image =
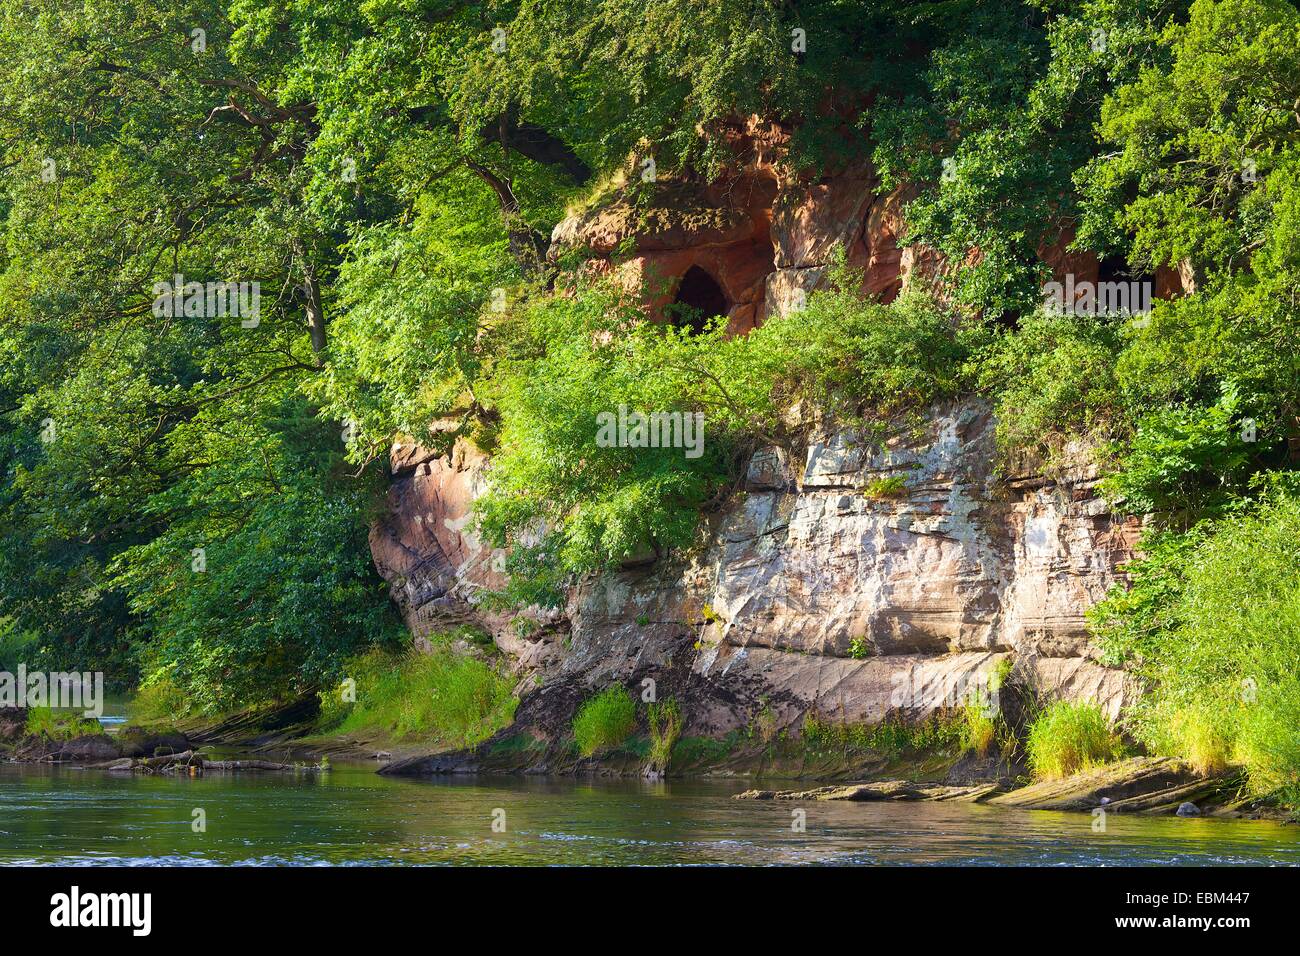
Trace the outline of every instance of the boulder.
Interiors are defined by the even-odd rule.
[[[135,758],[160,756],[166,754],[179,753],[190,749],[190,742],[185,735],[173,729],[163,730],[149,730],[135,726],[125,728],[116,736],[122,756]]]
[[[14,742],[22,738],[25,732],[27,714],[25,709],[18,707],[2,707],[0,711],[0,742]]]
[[[57,745],[58,760],[83,762],[112,760],[121,756],[118,746],[112,738],[105,734],[88,734],[74,738]]]

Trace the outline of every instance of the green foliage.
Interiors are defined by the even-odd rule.
[[[647,710],[647,718],[650,735],[650,758],[652,767],[661,772],[666,771],[670,763],[673,750],[681,734],[683,726],[683,719],[676,701],[670,698],[662,701],[649,704]]]
[[[31,659],[37,643],[36,635],[20,631],[10,620],[0,618],[0,672],[16,673],[20,664],[25,664]]]
[[[1295,781],[1300,763],[1293,722],[1300,708],[1300,682],[1295,673],[1300,655],[1300,499],[1281,494],[1252,509],[1183,534],[1167,532],[1156,538],[1138,566],[1130,592],[1117,592],[1095,610],[1090,619],[1113,657],[1125,659],[1150,690],[1130,720],[1136,735],[1155,750],[1185,757],[1206,769],[1231,759],[1245,764],[1253,790],[1261,794],[1278,793],[1293,806],[1300,797]]]
[[[733,731],[720,739],[701,737],[685,737],[678,741],[672,751],[671,762],[679,768],[688,767],[698,768],[720,764],[734,752],[739,742],[739,734]]]
[[[112,685],[143,683],[141,707],[212,712],[333,686],[347,661],[396,635],[397,625],[365,540],[386,476],[385,450],[414,440],[441,450],[462,436],[494,454],[478,530],[507,552],[508,585],[487,606],[555,605],[576,576],[691,548],[757,445],[799,446],[789,409],[856,427],[864,444],[917,430],[929,404],[977,390],[995,405],[1001,451],[1053,460],[1075,445],[1098,446],[1110,496],[1154,526],[1132,590],[1098,613],[1112,659],[1140,668],[1177,650],[1193,620],[1190,563],[1291,480],[1300,459],[1300,140],[1296,132],[1300,15],[1286,0],[1096,0],[809,2],[454,4],[431,14],[424,4],[224,0],[0,3],[0,522],[0,662],[107,671]],[[751,114],[790,132],[788,166],[821,174],[873,159],[883,188],[906,202],[904,244],[944,254],[942,309],[918,288],[888,306],[862,300],[861,277],[837,267],[801,312],[727,339],[719,322],[697,334],[650,323],[625,289],[579,278],[578,253],[544,264],[545,237],[564,211],[622,194],[644,216],[674,183],[735,165],[725,130]],[[1145,326],[1039,313],[1048,261],[1088,251],[1135,277],[1177,268],[1195,288],[1156,307]],[[260,283],[260,321],[154,314],[155,282],[175,277]],[[627,410],[705,416],[700,452],[597,444],[598,416]],[[1286,692],[1273,690],[1267,721],[1234,731],[1233,747],[1253,749],[1257,779],[1284,779]],[[402,726],[441,720],[457,740],[478,734],[468,717],[417,715]],[[907,493],[896,475],[864,489],[875,498]],[[654,158],[660,182],[628,174]],[[204,24],[206,47],[191,46],[193,24]]]
[[[802,734],[805,747],[814,754],[828,754],[897,757],[948,750],[961,745],[963,731],[960,723],[945,715],[934,715],[920,722],[911,723],[892,719],[874,725],[838,723],[810,714],[805,717]]]
[[[189,716],[194,706],[179,686],[165,676],[160,675],[146,683],[140,684],[126,706],[126,710],[135,723],[146,723],[173,722],[180,718]]]
[[[702,511],[734,478],[739,453],[759,439],[785,445],[791,438],[783,416],[799,400],[860,422],[869,438],[915,425],[922,405],[956,392],[961,353],[952,329],[935,307],[913,297],[884,307],[837,289],[811,295],[806,311],[784,318],[773,318],[745,337],[726,338],[720,325],[698,334],[644,321],[638,309],[605,286],[594,286],[567,298],[547,298],[524,306],[516,319],[516,345],[494,370],[492,403],[503,423],[490,476],[490,494],[475,507],[480,529],[497,546],[512,546],[506,566],[513,579],[500,601],[505,605],[556,604],[567,578],[641,556],[689,547],[695,540]],[[603,416],[620,416],[627,412],[703,415],[702,447],[620,447],[615,441],[597,442]]]
[[[103,732],[101,725],[97,720],[83,717],[80,713],[72,713],[56,710],[49,707],[32,707],[27,709],[25,730],[26,734],[33,736],[42,736],[59,741],[70,740],[81,736],[99,734]]]
[[[1114,224],[1133,234],[1134,261],[1151,266],[1189,259],[1200,269],[1226,263],[1248,246],[1268,219],[1268,190],[1255,190],[1252,176],[1267,180],[1279,158],[1294,149],[1295,121],[1283,90],[1293,88],[1300,75],[1300,24],[1295,7],[1284,0],[1194,0],[1187,19],[1168,22],[1159,38],[1168,55],[1167,64],[1146,68],[1106,100],[1101,112],[1100,133],[1122,149],[1095,159],[1082,178],[1090,192],[1103,200],[1092,203],[1098,217],[1107,205]],[[1119,199],[1118,194],[1137,185],[1137,198]],[[1254,164],[1252,174],[1243,176],[1247,160]]]
[[[170,722],[189,715],[192,705],[182,689],[166,676],[158,676],[153,679],[140,685],[128,703],[128,711],[133,721],[140,723]]]
[[[585,757],[621,746],[636,728],[636,704],[630,693],[622,687],[613,686],[585,701],[572,720],[572,731],[580,754]]]
[[[1053,701],[1041,709],[1028,728],[1025,745],[1030,767],[1035,776],[1045,779],[1060,779],[1101,765],[1120,757],[1121,745],[1100,708],[1090,702]]]
[[[980,758],[986,757],[998,737],[999,723],[996,713],[992,713],[989,699],[981,692],[973,693],[963,704],[959,711],[961,727],[961,742],[963,749],[971,750]]]
[[[958,303],[992,316],[1027,313],[1038,305],[1045,273],[1040,256],[1063,235],[1067,243],[1081,204],[1072,176],[1096,151],[1093,127],[1102,100],[1116,85],[1136,76],[1149,57],[1171,6],[1164,2],[1093,0],[1068,4],[1029,3],[1015,12],[977,4],[959,29],[935,43],[915,86],[904,96],[873,111],[874,158],[888,186],[911,184],[922,188],[906,208],[910,240],[924,242],[966,266],[949,274],[946,282]],[[1105,33],[1105,49],[1094,49],[1096,30]],[[1110,252],[1109,245],[1095,241],[1089,248]]]
[[[890,499],[907,497],[908,487],[905,477],[897,475],[892,475],[871,480],[863,489],[862,494],[866,497],[872,499]]]
[[[1241,438],[1241,425],[1234,421],[1233,401],[1229,398],[1207,408],[1171,407],[1150,413],[1139,422],[1136,432],[1123,457],[1119,471],[1103,481],[1101,490],[1131,513],[1146,514],[1158,513],[1167,518],[1176,510],[1196,517],[1226,506],[1245,486],[1244,468],[1249,462],[1249,444]]]
[[[512,722],[517,700],[512,693],[513,683],[504,672],[475,657],[459,652],[443,639],[428,653],[412,651],[397,654],[377,648],[348,661],[342,671],[355,683],[356,703],[345,702],[342,686],[321,692],[321,728],[341,735],[378,733],[396,740],[410,739],[433,740],[452,748],[473,746]]]
[[[1123,426],[1124,402],[1114,368],[1123,344],[1123,334],[1113,319],[1037,313],[1023,320],[1016,329],[994,335],[975,349],[967,370],[978,388],[996,397],[998,447],[1006,455],[1032,451],[1050,463],[1060,458],[1068,445],[1077,442],[1095,446],[1116,436]]]

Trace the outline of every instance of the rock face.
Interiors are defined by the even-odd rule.
[[[480,617],[472,606],[475,589],[500,587],[505,581],[494,569],[494,555],[483,550],[469,528],[473,500],[482,490],[486,458],[469,444],[459,441],[450,455],[440,457],[413,444],[396,445],[390,456],[392,475],[388,497],[389,516],[373,525],[368,539],[378,572],[389,583],[392,596],[418,642],[433,628],[475,622]]]
[[[994,472],[993,420],[979,402],[934,407],[923,434],[875,448],[842,430],[799,451],[763,449],[750,461],[745,488],[713,520],[711,544],[690,564],[665,562],[586,580],[574,589],[562,614],[541,618],[542,626],[523,639],[504,620],[475,615],[474,591],[491,584],[493,557],[463,532],[483,470],[465,451],[400,473],[390,495],[393,511],[373,532],[377,562],[416,633],[472,618],[489,627],[525,671],[545,678],[522,702],[518,718],[568,710],[593,690],[617,681],[635,689],[653,679],[658,694],[688,699],[686,734],[717,735],[748,726],[761,709],[769,710],[778,727],[794,725],[810,711],[837,721],[875,723],[892,714],[914,719],[959,703],[1005,658],[1025,683],[1049,696],[1093,699],[1114,717],[1131,691],[1122,673],[1099,665],[1087,635],[1083,612],[1122,577],[1118,566],[1133,556],[1139,526],[1112,517],[1092,491],[1094,477],[1087,469],[1055,479],[1033,474],[1000,477]],[[889,499],[871,496],[891,476],[904,481]]]
[[[1006,659],[1024,683],[1049,696],[1094,699],[1114,717],[1132,690],[1121,673],[1101,666],[1087,636],[1083,613],[1122,577],[1119,566],[1133,556],[1139,525],[1112,517],[1093,491],[1095,475],[1083,467],[1048,477],[1032,466],[995,468],[994,423],[986,405],[969,401],[932,408],[920,433],[876,448],[845,430],[813,436],[805,447],[762,449],[751,460],[744,488],[710,519],[710,543],[688,565],[668,560],[583,581],[559,613],[531,613],[527,628],[477,610],[476,594],[502,584],[499,560],[468,533],[473,501],[482,489],[487,461],[463,442],[444,458],[413,447],[396,448],[388,514],[370,535],[376,563],[415,635],[470,620],[488,629],[517,662],[525,691],[515,722],[543,738],[563,733],[574,706],[611,681],[655,690],[684,704],[685,735],[714,736],[751,725],[760,711],[778,728],[795,725],[809,712],[847,722],[876,722],[891,714],[915,718],[957,703]],[[647,212],[622,194],[555,227],[552,252],[580,251],[589,269],[621,276],[644,295],[650,315],[661,315],[693,268],[706,272],[735,333],[802,306],[803,297],[822,283],[837,248],[865,270],[865,290],[888,301],[912,281],[932,287],[948,267],[934,251],[906,243],[901,193],[883,194],[869,164],[797,180],[782,171],[780,127],[752,123],[731,130],[738,168],[712,183],[684,179],[654,183],[655,207]],[[1064,241],[1042,252],[1055,271],[1096,269],[1066,252]]]

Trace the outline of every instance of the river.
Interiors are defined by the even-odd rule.
[[[730,796],[753,784],[738,780],[665,781],[551,778],[392,779],[375,775],[373,764],[341,764],[319,776],[248,773],[191,778],[110,775],[96,770],[0,764],[0,864],[124,865],[521,864],[1287,864],[1300,865],[1300,827],[1270,822],[1109,815],[1104,833],[1094,832],[1091,816],[940,803],[807,803],[805,832],[792,830],[792,803],[737,801]]]

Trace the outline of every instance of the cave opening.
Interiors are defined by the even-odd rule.
[[[671,322],[675,327],[689,329],[692,333],[699,334],[705,330],[710,320],[716,316],[726,316],[732,306],[718,282],[705,270],[696,265],[690,267],[680,281],[674,302],[666,311]]]
[[[1098,282],[1127,282],[1135,278],[1124,256],[1111,254],[1101,258],[1098,265]]]

